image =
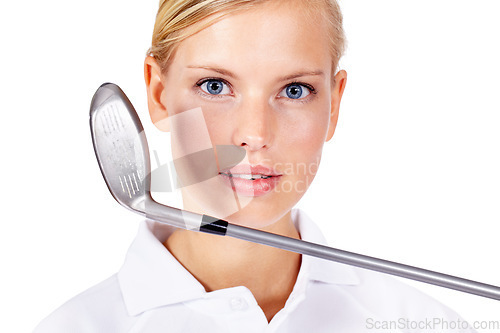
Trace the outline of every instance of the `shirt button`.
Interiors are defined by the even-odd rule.
[[[231,298],[229,302],[232,310],[242,311],[246,309],[248,306],[247,302],[242,298],[238,297]]]

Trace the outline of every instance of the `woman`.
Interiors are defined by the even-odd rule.
[[[336,69],[344,46],[341,14],[336,3],[329,0],[175,1],[161,1],[154,32],[152,48],[145,61],[145,76],[151,120],[160,130],[171,131],[173,159],[216,146],[213,158],[219,167],[224,153],[216,147],[233,146],[245,150],[245,159],[234,167],[222,167],[208,180],[192,181],[210,161],[195,161],[176,167],[182,187],[184,209],[225,219],[231,222],[317,243],[324,243],[324,238],[312,222],[301,211],[291,210],[308,188],[317,170],[323,146],[334,134],[347,73]],[[436,317],[448,322],[460,319],[453,312],[426,296],[384,275],[239,240],[171,228],[146,220],[129,251],[124,265],[118,274],[71,300],[40,324],[36,332],[286,332],[381,331],[389,329],[410,330],[413,325]]]

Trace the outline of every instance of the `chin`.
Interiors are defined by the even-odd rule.
[[[294,203],[282,203],[270,202],[268,203],[258,200],[251,203],[225,218],[230,223],[255,229],[272,229],[274,225],[280,221],[290,212],[294,205]]]

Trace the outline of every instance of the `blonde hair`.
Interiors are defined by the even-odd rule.
[[[155,22],[152,40],[152,45],[147,53],[154,57],[164,71],[167,67],[170,59],[171,59],[177,45],[182,41],[216,22],[227,15],[253,8],[260,4],[271,0],[161,0]],[[332,66],[334,74],[345,47],[345,37],[342,23],[343,19],[337,0],[306,0],[309,10],[305,11],[305,15],[320,15],[328,24],[330,40],[330,50],[333,61]],[[195,29],[185,29],[201,21],[204,22]],[[284,3],[290,3],[290,0],[285,0]]]

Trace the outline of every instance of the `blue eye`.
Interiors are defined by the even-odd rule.
[[[220,80],[210,79],[203,82],[199,85],[202,90],[207,93],[211,95],[213,95],[230,94],[230,90],[228,86],[223,82]]]
[[[286,97],[292,99],[301,99],[307,96],[311,93],[311,90],[305,86],[301,84],[291,84],[286,87],[280,92],[279,96],[282,97]]]

